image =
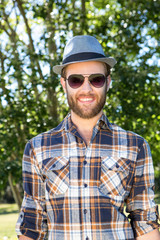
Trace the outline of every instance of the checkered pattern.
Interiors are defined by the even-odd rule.
[[[157,219],[158,215],[154,201],[154,173],[150,150],[147,142],[141,137],[131,132],[126,131],[117,126],[110,123],[103,113],[101,117],[94,128],[91,143],[87,146],[72,123],[70,113],[58,127],[35,137],[27,143],[24,153],[23,164],[24,197],[20,214],[17,222],[16,229],[18,235],[22,234],[31,238],[39,240],[48,238],[50,240],[126,240],[131,239],[149,232],[158,227]],[[126,210],[129,214],[128,218],[122,213],[126,204]]]

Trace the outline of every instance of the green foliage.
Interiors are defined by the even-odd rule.
[[[18,0],[12,1],[3,0],[0,5],[0,39],[2,43],[0,47],[0,145],[0,177],[1,189],[6,187],[8,174],[11,173],[14,177],[15,183],[21,181],[21,161],[24,148],[27,140],[40,133],[56,126],[68,112],[64,94],[59,83],[59,77],[54,74],[52,69],[54,65],[59,63],[62,59],[63,50],[67,41],[71,36],[81,34],[90,34],[97,37],[104,49],[106,55],[114,56],[117,60],[117,64],[112,74],[113,83],[108,95],[105,111],[109,119],[128,130],[134,131],[146,138],[150,144],[152,151],[155,166],[159,165],[160,146],[159,127],[160,119],[159,108],[160,98],[159,65],[158,61],[160,52],[159,40],[160,30],[159,1],[154,0],[142,1],[121,0],[71,1],[26,1]]]

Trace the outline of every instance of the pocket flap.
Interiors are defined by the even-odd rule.
[[[108,156],[108,157],[102,159],[102,168],[107,169],[105,170],[121,171],[129,171],[130,165],[130,161],[129,159],[119,158]]]
[[[69,162],[69,159],[63,156],[57,156],[59,157],[49,158],[44,160],[43,163],[43,167],[45,172],[48,171],[54,171],[61,170],[66,167],[66,166]]]

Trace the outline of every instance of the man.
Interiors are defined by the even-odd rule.
[[[20,215],[17,225],[17,232],[20,240],[31,239],[46,239],[48,234],[48,240],[126,240],[130,239],[145,240],[149,239],[160,240],[157,221],[158,217],[157,207],[154,202],[154,176],[153,165],[148,144],[143,138],[136,134],[122,129],[115,125],[110,123],[102,110],[106,100],[106,94],[110,85],[110,70],[116,63],[115,59],[110,57],[106,57],[99,42],[93,36],[76,36],[71,39],[65,47],[62,65],[58,65],[54,67],[54,72],[61,75],[61,83],[66,94],[71,111],[59,126],[47,132],[41,134],[32,139],[27,143],[24,154],[23,163],[24,198]],[[123,213],[125,203],[128,217]]]

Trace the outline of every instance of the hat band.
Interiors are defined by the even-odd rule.
[[[74,54],[68,57],[63,60],[63,64],[65,64],[71,62],[75,62],[80,61],[93,59],[100,58],[104,58],[105,56],[105,55],[93,52],[84,52],[80,53]]]

